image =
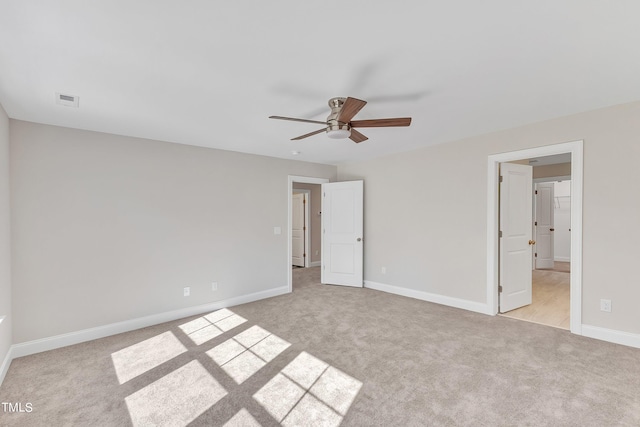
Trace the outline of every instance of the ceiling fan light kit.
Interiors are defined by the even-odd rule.
[[[350,120],[366,105],[366,102],[352,97],[336,97],[330,99],[328,103],[331,112],[327,118],[326,122],[312,120],[278,116],[271,116],[268,118],[283,120],[297,121],[301,122],[321,124],[326,126],[319,130],[293,138],[291,140],[299,140],[324,132],[332,139],[343,139],[348,138],[357,143],[367,140],[368,138],[354,128],[359,127],[394,127],[409,126],[411,122],[411,117],[399,118],[375,119],[355,121]]]
[[[351,130],[347,124],[342,126],[338,125],[329,125],[326,131],[327,136],[332,139],[343,139],[351,137]]]

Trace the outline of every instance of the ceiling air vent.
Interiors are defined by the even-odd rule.
[[[72,107],[78,108],[79,106],[79,97],[77,96],[64,94],[60,93],[56,93],[56,104]]]

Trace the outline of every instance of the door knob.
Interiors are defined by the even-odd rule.
[[[535,240],[529,240],[529,245],[534,245],[536,243]]]
[[[357,240],[358,242],[362,241],[362,238],[357,238]]]

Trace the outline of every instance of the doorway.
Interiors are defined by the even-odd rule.
[[[307,189],[310,191],[309,216],[308,222],[310,225],[310,229],[307,254],[309,254],[308,267],[320,266],[320,262],[319,258],[322,254],[321,243],[321,239],[317,238],[314,239],[314,234],[319,234],[321,229],[319,221],[320,221],[321,213],[319,207],[313,205],[312,188],[320,188],[320,184],[328,183],[330,179],[299,176],[294,176],[290,175],[288,178],[287,193],[287,210],[288,214],[287,235],[288,246],[286,267],[287,271],[287,281],[288,291],[292,293],[293,287],[292,260],[293,256],[293,247],[292,243],[293,239],[293,195],[296,189],[302,190]]]
[[[532,232],[533,238],[532,264],[533,268],[531,276],[532,298],[529,304],[510,310],[499,310],[503,316],[568,330],[570,326],[570,200],[571,171],[570,154],[528,159],[529,165],[533,167],[533,183],[532,194],[533,216]],[[561,173],[561,176],[549,176]]]
[[[302,189],[298,188],[299,184],[294,183],[292,199],[292,268],[308,268],[310,261],[312,255],[310,249],[312,225],[310,221],[311,189]],[[317,184],[303,184],[306,186],[312,186]]]
[[[500,259],[499,255],[500,241],[499,211],[500,207],[499,188],[499,169],[501,163],[513,162],[544,157],[566,154],[570,156],[571,168],[571,190],[570,213],[572,233],[570,237],[571,247],[569,259],[571,264],[570,279],[570,329],[572,333],[581,334],[582,268],[582,180],[583,141],[577,141],[568,143],[559,144],[499,154],[489,156],[488,167],[488,181],[487,254],[487,298],[490,311],[495,315],[499,311]]]

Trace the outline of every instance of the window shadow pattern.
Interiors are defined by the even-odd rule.
[[[111,354],[112,364],[121,387],[136,385],[136,390],[123,397],[133,426],[186,426],[228,399],[244,387],[252,393],[252,404],[242,408],[225,422],[224,427],[243,426],[251,427],[262,425],[256,420],[267,415],[276,423],[284,426],[307,425],[339,426],[362,386],[361,382],[303,350],[258,388],[248,389],[249,379],[292,347],[290,343],[258,325],[253,325],[237,333],[233,330],[249,321],[226,308],[196,318],[155,336],[131,345]],[[171,366],[168,373],[150,382],[144,381],[146,372]],[[202,358],[185,357],[190,351],[202,354]]]

